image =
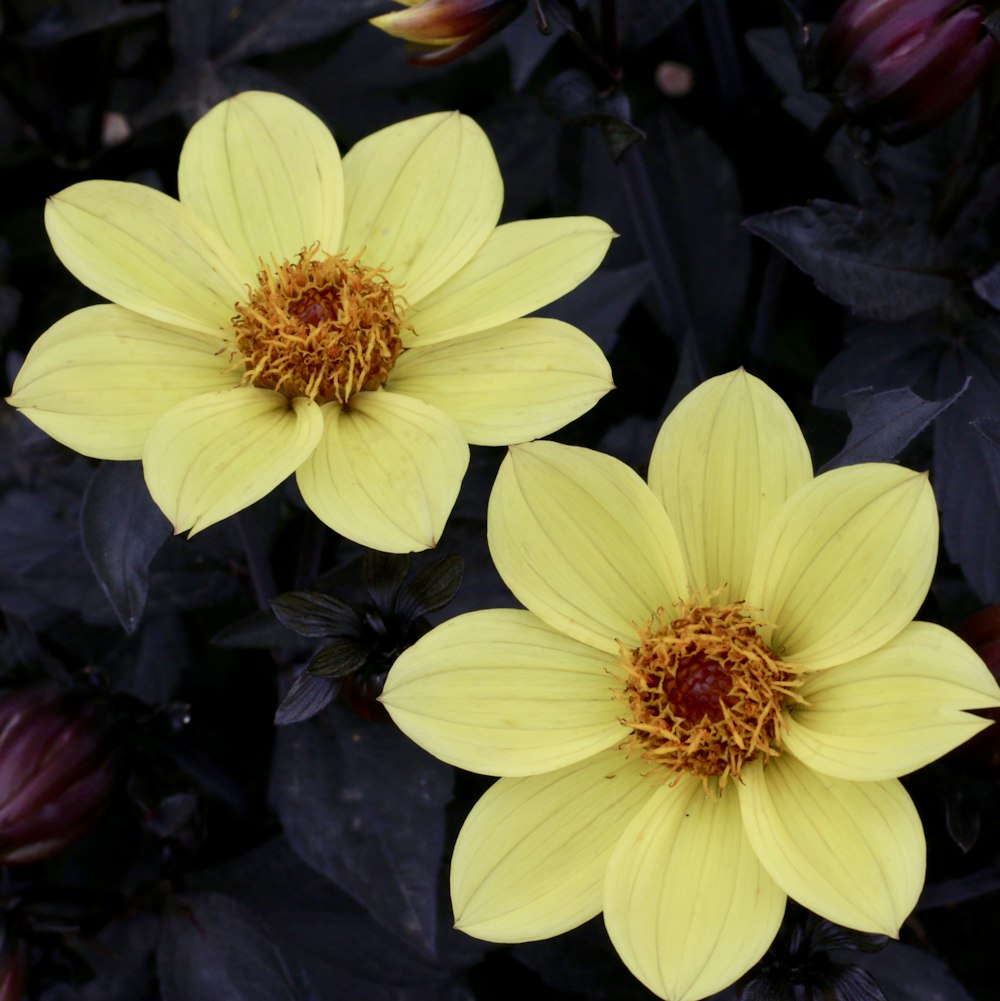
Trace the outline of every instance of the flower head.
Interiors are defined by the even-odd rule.
[[[469,51],[497,33],[519,16],[526,6],[526,0],[397,0],[408,9],[392,12],[370,19],[370,23],[388,34],[422,46],[430,47],[430,51],[411,60],[417,63],[433,65],[449,62]]]
[[[489,542],[499,572],[526,610],[486,610],[457,617],[433,629],[400,657],[388,676],[382,699],[399,726],[427,750],[463,768],[501,776],[468,817],[454,850],[451,891],[460,929],[497,942],[541,939],[569,929],[602,911],[612,940],[627,966],[657,995],[676,1001],[706,997],[735,980],[760,958],[776,934],[788,896],[831,921],[866,932],[895,935],[923,885],[925,847],[919,817],[897,778],[937,757],[988,724],[962,710],[1000,704],[1000,689],[971,648],[942,627],[911,621],[926,595],[937,556],[937,515],[927,477],[886,463],[840,468],[814,478],[805,442],[786,406],[759,381],[741,371],[707,381],[683,400],[662,426],[650,463],[649,486],[618,460],[587,450],[542,441],[513,448],[502,465],[489,505]]]
[[[586,411],[611,387],[610,370],[598,346],[575,328],[556,320],[522,317],[575,287],[599,265],[613,234],[602,221],[586,217],[523,221],[497,226],[503,187],[491,144],[473,120],[455,113],[432,114],[391,126],[357,143],[342,160],[330,131],[307,109],[276,93],[248,92],[219,104],[193,127],[180,154],[179,201],[136,183],[84,181],[51,198],[45,220],[56,253],[74,275],[113,304],[84,308],[60,320],[31,348],[8,401],[60,442],[95,458],[143,460],[147,486],[177,531],[198,531],[255,502],[294,472],[305,502],[331,528],[364,545],[393,553],[435,546],[468,464],[468,443],[508,444],[548,434]]]

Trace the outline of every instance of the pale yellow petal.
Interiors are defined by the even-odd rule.
[[[511,322],[501,327],[427,347],[421,344],[403,353],[392,370],[388,386],[392,391],[423,400],[445,412],[457,422],[470,443],[486,445],[507,445],[548,435],[586,412],[613,387],[610,366],[598,345],[571,325],[552,319],[530,318]]]
[[[213,107],[190,131],[181,154],[178,179],[180,201],[192,209],[222,237],[239,261],[248,284],[259,270],[261,258],[268,265],[294,259],[302,249],[318,242],[326,253],[340,252],[343,211],[343,181],[338,147],[326,125],[305,107],[282,95],[264,92],[244,92]]]
[[[675,602],[687,596],[687,582],[680,546],[668,517],[643,481],[622,462],[595,451],[545,441],[512,447],[500,468],[488,506],[488,541],[498,572],[519,601],[554,628],[593,647],[613,653],[619,650],[617,640],[633,646],[639,628],[661,608],[670,613]]]
[[[297,472],[297,483],[308,506],[328,526],[356,543],[387,552],[413,552],[436,546],[457,496],[469,460],[468,445],[456,424],[442,412],[418,400],[382,391],[361,393],[352,400],[349,409],[332,403],[323,407],[326,428],[321,445]]]
[[[721,590],[713,600],[721,604],[744,598],[757,545],[762,531],[791,493],[812,479],[812,466],[806,443],[789,409],[767,385],[742,370],[708,380],[686,396],[666,419],[654,445],[649,468],[649,486],[661,500],[677,530],[687,558],[692,587],[705,593]]]
[[[323,432],[321,409],[305,396],[290,400],[281,394],[261,389],[245,387],[198,396],[173,407],[152,427],[143,456],[145,478],[152,497],[174,526],[175,533],[190,530],[191,535],[255,503],[288,477],[314,450]]]
[[[982,659],[952,632],[931,623],[913,622],[881,648],[858,659],[811,675],[798,692],[807,702],[790,710],[783,742],[788,750],[811,768],[843,779],[878,780],[904,775],[938,758],[990,724],[987,720],[961,710],[1000,706],[1000,689]]]
[[[757,856],[779,886],[802,905],[833,922],[862,931],[897,936],[900,925],[914,907],[924,882],[925,843],[919,815],[899,781],[851,782],[816,773],[787,753],[765,766],[758,760],[742,771],[743,783],[737,785],[746,831]]]
[[[762,609],[764,620],[773,625],[772,646],[786,661],[813,668],[826,667],[857,658],[883,645],[912,620],[927,593],[937,558],[938,522],[933,492],[926,476],[890,464],[865,464],[836,469],[820,476],[791,496],[762,535],[746,596],[749,606]]]
[[[94,180],[77,183],[47,200],[44,221],[55,253],[79,281],[105,298],[151,318],[218,336],[220,345],[227,334],[235,303],[245,298],[244,282],[250,280],[219,236],[191,210],[153,188],[127,182]]]
[[[566,768],[531,777],[500,779],[479,801],[466,820],[455,845],[451,869],[452,899],[458,928],[475,937],[496,942],[521,942],[550,937],[572,929],[600,912],[602,905],[604,874],[611,851],[627,825],[656,788],[643,774],[647,767],[641,759],[629,759],[612,748]]]
[[[608,225],[593,217],[566,217],[512,222],[496,228],[469,262],[410,311],[407,318],[414,325],[413,345],[424,346],[500,325],[529,314],[571,291],[596,270],[603,259],[614,233]]]
[[[98,305],[73,312],[49,328],[34,344],[17,376],[9,402],[60,443],[86,455],[104,459],[140,459],[149,431],[158,418],[177,403],[196,395],[233,386],[238,381],[212,337],[148,319],[116,305]]]
[[[487,136],[473,120],[457,113],[436,113],[398,123],[359,141],[346,155],[343,163],[346,193],[344,239],[349,254],[361,253],[368,266],[385,265],[390,282],[401,288],[401,297],[413,307],[467,263],[484,243],[496,225],[502,201],[502,179]]]
[[[612,943],[631,972],[659,997],[675,1001],[696,1001],[729,986],[764,954],[778,930],[787,898],[759,863],[743,831],[738,799],[731,787],[714,799],[707,796],[700,781],[685,775],[674,786],[664,782],[631,822],[612,853],[605,880],[605,920]]]
[[[390,671],[381,699],[401,730],[436,757],[469,771],[505,776],[535,774],[572,764],[623,740],[628,734],[620,722],[623,706],[614,697],[623,690],[616,657],[585,646],[551,629],[529,612],[510,608],[467,613],[441,624],[402,653]]]

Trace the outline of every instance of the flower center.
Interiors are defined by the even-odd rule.
[[[381,268],[370,268],[355,259],[330,254],[321,259],[318,243],[301,251],[296,261],[269,268],[261,262],[257,289],[250,290],[246,303],[237,303],[232,323],[236,347],[244,367],[242,382],[292,396],[306,396],[321,404],[334,401],[345,406],[359,393],[376,389],[384,383],[403,348],[399,332],[403,327],[392,287]]]
[[[710,606],[681,602],[678,617],[670,622],[661,610],[640,630],[638,647],[620,649],[626,684],[623,700],[631,712],[621,721],[633,731],[622,747],[639,752],[646,760],[676,772],[686,772],[702,779],[707,791],[709,779],[717,776],[720,789],[731,775],[738,779],[745,762],[762,755],[766,760],[780,753],[781,710],[787,700],[801,701],[794,690],[801,682],[798,669],[779,660],[760,638],[755,621],[741,603]]]

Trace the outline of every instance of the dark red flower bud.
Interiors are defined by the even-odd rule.
[[[1000,55],[1000,46],[982,25],[988,11],[985,5],[958,0],[849,0],[837,12],[821,40],[817,52],[820,86],[828,89],[854,119],[877,128],[889,141],[904,142],[946,119],[973,93]]]
[[[61,851],[88,830],[102,812],[114,784],[115,766],[106,742],[107,726],[101,708],[82,704],[78,698],[41,687],[0,694],[0,862],[10,864],[37,861]]]
[[[409,9],[389,13],[370,19],[370,23],[393,36],[437,50],[415,58],[411,61],[426,64],[439,64],[451,61],[493,36],[518,16],[526,8],[527,0],[397,0]]]
[[[955,631],[963,639],[970,645],[983,660],[995,678],[1000,682],[1000,604],[995,604],[984,609],[965,620]],[[981,759],[985,758],[995,768],[1000,768],[1000,727],[995,725],[982,731],[966,742],[961,753]],[[977,714],[988,717],[1000,725],[1000,708],[977,710]]]
[[[24,1001],[26,981],[25,958],[25,948],[23,943],[11,946],[6,942],[0,952],[0,1001]]]

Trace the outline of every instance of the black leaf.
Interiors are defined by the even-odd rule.
[[[875,393],[870,389],[858,390],[846,395],[844,401],[852,426],[848,439],[842,451],[825,465],[824,469],[865,462],[890,462],[896,460],[905,447],[936,418],[951,406],[968,389],[969,379],[965,384],[949,397],[940,401],[927,401],[918,396],[907,387]]]
[[[461,583],[464,564],[462,555],[453,554],[434,561],[419,571],[413,578],[402,585],[396,595],[395,612],[404,631],[417,619],[448,604],[456,594]]]
[[[140,462],[103,462],[95,472],[84,495],[81,513],[81,537],[84,550],[98,581],[126,631],[134,633],[142,616],[148,592],[150,563],[171,533],[170,524],[153,502],[146,487]]]
[[[322,592],[302,590],[283,593],[271,601],[271,609],[282,624],[304,637],[356,636],[360,621],[356,612],[343,601]]]
[[[336,696],[338,689],[337,683],[326,678],[303,672],[295,680],[276,711],[274,719],[275,725],[282,726],[303,721],[316,715],[324,709]]]
[[[371,653],[370,648],[350,638],[342,637],[334,640],[319,650],[309,663],[307,670],[310,675],[329,679],[342,678],[361,668]]]
[[[231,898],[215,893],[203,893],[180,899],[167,913],[158,951],[157,967],[163,1001],[277,1001],[297,1001],[298,993],[279,952],[254,913]]]
[[[946,272],[948,264],[939,246],[926,229],[916,223],[894,217],[887,212],[868,210],[818,199],[805,207],[793,207],[749,218],[744,225],[783,252],[799,268],[812,276],[819,290],[863,317],[887,321],[899,320],[919,314],[941,303],[955,285]]]

